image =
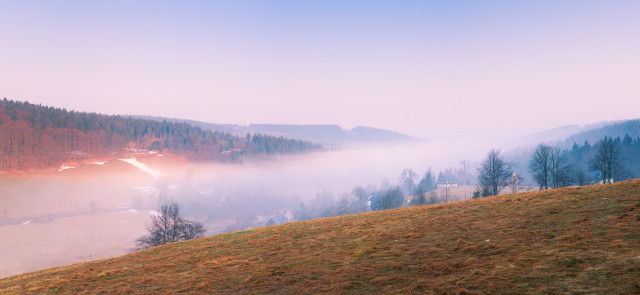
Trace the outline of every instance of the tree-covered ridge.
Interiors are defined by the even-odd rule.
[[[250,156],[297,153],[320,149],[320,145],[293,139],[279,138],[257,134],[241,137],[225,132],[207,130],[186,123],[140,119],[122,116],[116,116],[70,111],[63,109],[9,100],[5,99],[0,101],[0,170],[15,170],[34,169],[57,166],[66,161],[95,157],[111,157],[125,154],[131,149],[164,150],[194,160],[223,161],[235,161]]]
[[[619,136],[614,139],[613,137],[607,137],[593,144],[586,141],[582,144],[574,143],[571,149],[567,151],[567,155],[568,163],[572,165],[578,172],[582,170],[599,170],[595,161],[598,157],[598,153],[603,149],[603,145],[610,145],[614,150],[617,155],[621,171],[618,176],[612,177],[616,181],[625,180],[631,178],[636,178],[640,176],[640,137],[632,138],[628,133],[622,138]]]
[[[189,120],[171,118],[148,116],[136,116],[137,118],[148,119],[163,121],[183,122],[209,130],[239,134],[251,133],[252,134],[265,134],[273,136],[281,136],[329,145],[333,145],[343,143],[350,143],[399,142],[412,142],[419,141],[419,139],[403,134],[394,131],[370,127],[358,126],[351,129],[344,129],[337,125],[318,124],[314,125],[272,124],[250,124],[245,126],[234,124],[220,124]]]
[[[578,133],[568,137],[562,142],[558,144],[561,148],[572,148],[573,143],[582,143],[586,141],[592,143],[598,142],[599,141],[606,136],[612,138],[621,137],[619,138],[629,137],[633,139],[640,137],[640,119],[631,120],[608,123],[600,123],[605,125],[586,131]]]
[[[540,189],[559,188],[575,185],[579,186],[600,183],[611,183],[640,177],[640,137],[634,138],[626,133],[623,137],[614,137],[605,136],[601,139],[592,143],[585,141],[581,144],[575,141],[570,149],[563,149],[559,146],[552,146],[545,144],[539,144],[531,153],[515,158],[519,167],[526,167],[529,174],[520,178],[528,179],[531,185],[536,184]],[[525,171],[521,168],[517,172],[520,177]],[[525,161],[529,165],[524,165]]]

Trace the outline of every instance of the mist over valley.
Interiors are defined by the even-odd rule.
[[[0,1],[0,126],[0,294],[192,294],[316,294],[468,294],[503,293],[530,294],[636,294],[640,252],[639,199],[640,155],[640,83],[640,1],[582,1],[578,4],[560,1],[264,1],[96,1],[79,3],[60,1]]]
[[[204,236],[287,222],[380,210],[376,202],[396,189],[400,199],[389,208],[457,201],[472,198],[479,189],[475,184],[480,161],[489,149],[502,146],[521,182],[503,193],[537,190],[526,166],[533,151],[535,135],[519,139],[485,140],[474,137],[443,140],[418,140],[407,137],[385,136],[398,133],[382,130],[366,140],[335,141],[322,145],[293,138],[276,137],[259,133],[230,133],[213,129],[198,129],[186,123],[171,123],[142,119],[126,119],[134,132],[109,130],[120,140],[133,136],[134,140],[118,150],[115,144],[107,153],[91,146],[83,147],[83,136],[91,136],[92,129],[102,133],[100,126],[59,127],[44,117],[33,122],[29,115],[6,107],[0,118],[10,122],[0,125],[9,144],[4,145],[3,165],[14,169],[3,171],[0,179],[0,260],[6,262],[0,273],[3,277],[50,267],[123,255],[136,249],[138,239],[145,234],[152,219],[162,205],[173,203],[178,205],[184,218],[202,223],[206,229]],[[15,153],[15,140],[36,126],[45,134],[63,131],[71,135],[84,129],[69,151],[61,144],[62,152],[54,150],[52,159],[37,156],[37,148],[32,154]],[[589,128],[560,129],[562,135],[546,138],[558,140],[585,139],[595,142],[604,134],[628,134],[639,138],[636,121],[604,122]],[[344,136],[344,129],[327,126],[293,126],[262,125],[264,131],[277,136],[276,130],[292,130],[310,139],[317,130],[332,130],[333,136]],[[198,136],[215,136],[212,142],[201,141],[202,147],[215,149],[213,154],[202,153],[202,148],[183,143],[200,140]],[[121,119],[102,116],[99,120],[119,124]],[[18,107],[39,110],[39,106],[17,103]],[[162,123],[161,133],[149,128]],[[455,185],[451,187],[446,180],[451,178]],[[80,113],[74,116],[100,116]],[[554,134],[556,129],[539,134]],[[73,114],[64,110],[57,115]],[[5,100],[4,106],[16,105]],[[196,124],[210,128],[216,125]],[[176,142],[176,135],[185,137]],[[631,147],[634,141],[624,142]]]
[[[397,185],[401,171],[409,167],[422,174],[428,169],[443,169],[457,164],[460,155],[469,152],[463,143],[456,150],[446,143],[422,143],[393,144],[326,151],[239,163],[196,163],[171,154],[147,153],[133,154],[126,158],[63,164],[59,168],[46,171],[4,175],[0,177],[2,201],[0,205],[0,244],[2,260],[7,262],[0,275],[6,276],[48,267],[121,255],[129,252],[135,245],[135,240],[144,234],[151,214],[162,204],[173,202],[180,203],[184,216],[204,223],[208,229],[207,235],[266,225],[270,217],[288,210],[295,211],[302,203],[309,210],[321,215],[342,198],[352,198],[352,189],[357,186],[380,189]]]

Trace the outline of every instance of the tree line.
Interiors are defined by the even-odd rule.
[[[598,183],[612,183],[631,178],[640,173],[640,137],[633,139],[628,134],[623,138],[618,137],[614,139],[606,136],[593,145],[586,142],[581,146],[575,143],[570,150],[563,150],[559,147],[540,143],[534,150],[528,162],[528,171],[533,181],[540,190],[565,187],[573,185],[586,185]],[[499,150],[491,150],[477,169],[477,187],[474,197],[498,195],[507,186],[515,186],[523,180],[517,176],[513,163],[506,160]]]
[[[159,121],[72,111],[5,99],[0,101],[0,170],[15,170],[36,169],[57,166],[66,161],[95,157],[110,157],[123,155],[132,149],[166,151],[195,160],[224,161],[238,161],[244,158],[277,154],[299,153],[321,149],[320,145],[302,141],[258,134],[243,136],[237,136],[230,133],[208,130],[185,123]]]
[[[295,219],[299,221],[304,220],[361,213],[362,212],[386,210],[404,207],[443,203],[448,202],[450,196],[446,194],[436,194],[437,182],[435,174],[429,168],[421,178],[413,169],[406,168],[401,171],[396,185],[390,184],[387,180],[378,187],[371,184],[364,186],[355,186],[350,193],[343,193],[336,200],[333,194],[326,191],[318,192],[315,199],[309,200],[305,203],[301,202],[299,206],[293,209]]]
[[[575,143],[571,150],[563,151],[559,148],[541,144],[537,146],[529,163],[529,170],[540,189],[557,188],[573,185],[585,185],[597,183],[611,183],[632,178],[640,171],[640,138],[634,140],[627,134],[622,140],[619,136],[615,139],[606,136],[593,145],[586,142],[581,146]]]

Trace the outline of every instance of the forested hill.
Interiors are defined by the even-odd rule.
[[[359,126],[346,130],[337,125],[304,125],[282,124],[252,124],[245,126],[234,124],[220,124],[160,117],[142,116],[141,118],[163,121],[163,120],[187,123],[207,129],[222,132],[229,132],[235,134],[257,133],[266,134],[274,136],[280,136],[331,145],[333,144],[352,143],[369,143],[398,142],[417,141],[418,139],[398,132],[376,128]]]
[[[93,158],[122,156],[134,150],[164,150],[192,160],[223,161],[233,161],[247,157],[306,152],[321,149],[320,145],[302,141],[258,134],[239,137],[226,132],[218,132],[205,129],[185,123],[153,120],[70,111],[63,109],[31,104],[27,102],[14,101],[5,99],[0,101],[0,171],[36,169],[57,166],[67,161]]]
[[[614,122],[572,135],[566,138],[560,146],[567,148],[572,147],[575,143],[582,144],[586,142],[594,143],[600,140],[606,136],[613,138],[619,137],[623,138],[626,136],[630,137],[634,139],[640,137],[640,119],[631,120]]]

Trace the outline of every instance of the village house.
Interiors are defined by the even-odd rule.
[[[439,176],[437,184],[437,188],[456,187],[458,186],[457,180],[455,176],[453,175],[444,175],[440,177]]]
[[[294,217],[290,210],[285,211],[287,212],[277,214],[273,216],[269,219],[265,225],[266,226],[276,225],[293,222],[294,221]]]

